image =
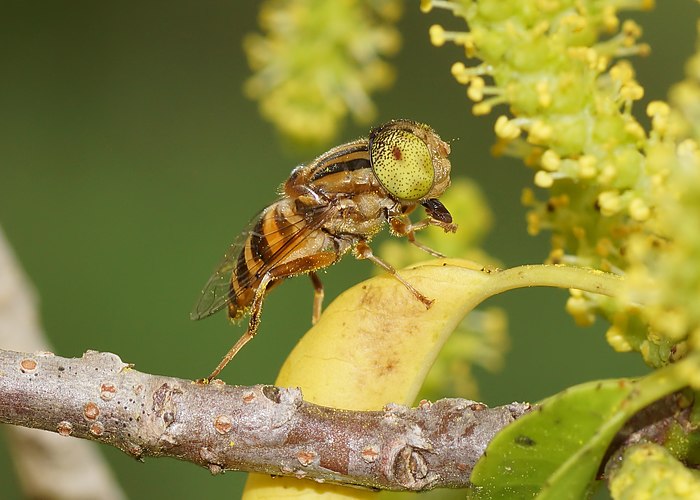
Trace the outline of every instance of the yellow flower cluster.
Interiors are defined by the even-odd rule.
[[[260,9],[260,25],[265,35],[251,34],[245,38],[244,47],[254,74],[247,82],[245,89],[248,96],[259,101],[262,115],[274,124],[281,133],[295,141],[305,143],[329,142],[337,133],[341,120],[351,113],[358,122],[367,123],[373,120],[376,111],[369,95],[372,91],[390,86],[394,77],[393,68],[381,58],[395,53],[400,45],[400,37],[394,25],[401,12],[401,3],[397,0],[332,0],[266,0]]]
[[[463,46],[467,57],[482,61],[474,66],[456,62],[451,69],[457,81],[467,86],[467,95],[474,103],[474,114],[484,114],[505,103],[510,113],[499,116],[495,123],[498,152],[518,156],[534,169],[534,185],[548,191],[548,200],[538,200],[533,189],[524,190],[523,201],[530,209],[527,218],[529,232],[552,231],[550,262],[592,267],[625,275],[628,283],[626,296],[615,300],[573,291],[566,308],[580,324],[590,324],[600,312],[612,321],[606,339],[618,351],[638,350],[650,366],[661,366],[687,353],[689,336],[700,328],[700,160],[695,141],[684,140],[683,133],[700,127],[700,85],[684,84],[676,94],[691,97],[681,106],[692,114],[685,126],[666,103],[653,102],[646,109],[653,125],[648,133],[632,114],[633,103],[643,98],[644,90],[635,78],[631,64],[619,58],[648,53],[648,47],[638,42],[642,29],[632,21],[619,21],[619,8],[649,8],[652,2],[643,0],[524,0],[520,2],[427,0],[420,3],[424,12],[436,7],[448,9],[468,24],[468,31],[451,32],[438,25],[429,29],[433,44],[439,46],[448,41]],[[695,58],[689,70],[700,75],[700,58]]]
[[[609,481],[611,497],[618,499],[639,498],[659,498],[692,499],[697,498],[700,487],[700,480],[667,450],[663,447],[655,444],[642,442],[627,449],[624,453],[624,460],[619,461],[619,466],[612,469]]]

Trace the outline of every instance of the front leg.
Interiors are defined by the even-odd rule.
[[[414,224],[410,220],[408,216],[402,215],[389,217],[389,222],[393,233],[399,236],[406,236],[409,242],[413,244],[422,250],[438,258],[444,258],[444,255],[434,250],[419,242],[415,238],[415,232],[432,225],[433,226],[441,227],[446,232],[455,232],[458,225],[446,221],[438,220],[430,216]]]
[[[356,258],[369,260],[383,268],[406,287],[414,296],[429,309],[435,300],[427,297],[415,288],[398,273],[395,268],[378,257],[374,255],[366,240],[360,240],[355,246],[354,250]]]

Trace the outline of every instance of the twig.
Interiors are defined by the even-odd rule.
[[[491,409],[480,403],[459,399],[447,399],[413,409],[391,404],[382,411],[362,412],[327,408],[304,402],[300,390],[259,385],[250,387],[228,386],[222,383],[203,385],[176,378],[151,375],[134,370],[113,354],[88,352],[81,358],[64,358],[45,353],[28,354],[0,350],[0,422],[44,429],[110,444],[139,459],[148,456],[170,456],[208,467],[214,474],[225,470],[246,470],[278,475],[305,477],[318,481],[394,490],[420,490],[441,487],[466,487],[472,468],[493,436],[503,427],[531,409],[530,404],[513,404]]]

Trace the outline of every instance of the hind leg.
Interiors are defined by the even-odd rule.
[[[207,383],[216,378],[219,374],[234,357],[255,335],[259,327],[263,301],[266,290],[274,278],[268,272],[262,279],[256,291],[250,310],[250,318],[247,330],[230,349],[222,359],[213,371],[205,380]]]
[[[309,274],[311,280],[314,288],[314,299],[312,313],[312,324],[315,325],[320,317],[322,311],[322,307],[324,296],[324,290],[323,285],[320,279],[316,273],[312,271]]]

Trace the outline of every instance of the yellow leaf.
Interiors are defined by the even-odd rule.
[[[465,260],[446,259],[427,262],[402,270],[401,275],[425,295],[435,300],[429,310],[394,278],[388,275],[372,278],[349,289],[328,306],[318,323],[300,340],[285,362],[276,381],[279,386],[301,387],[305,400],[321,405],[354,410],[377,410],[390,402],[408,405],[413,403],[424,379],[447,338],[466,314],[486,298],[509,289],[532,286],[573,287],[592,292],[612,294],[620,287],[621,279],[613,275],[587,269],[549,265],[524,266],[501,271],[482,271],[477,264]],[[316,484],[292,478],[272,478],[251,473],[244,494],[244,500],[281,498],[330,499],[366,498],[375,493],[361,490]]]

